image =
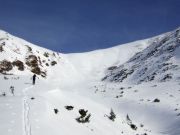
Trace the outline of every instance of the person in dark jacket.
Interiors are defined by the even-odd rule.
[[[36,78],[36,74],[34,74],[32,80],[33,78],[33,85],[35,85]]]
[[[14,96],[14,86],[11,86],[10,89],[13,96]]]

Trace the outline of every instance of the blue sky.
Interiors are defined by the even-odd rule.
[[[90,51],[97,49],[105,48],[129,42],[154,36],[166,32],[170,31],[180,26],[180,0],[0,0],[1,4],[0,11],[0,29],[4,30],[12,34],[22,38],[28,41],[43,47],[49,48],[49,49],[65,53]]]

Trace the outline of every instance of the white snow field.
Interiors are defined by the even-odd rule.
[[[180,135],[180,66],[180,30],[177,29],[171,32],[163,34],[159,36],[122,45],[111,48],[82,53],[66,54],[59,53],[39,47],[21,39],[13,36],[4,31],[0,31],[0,135]],[[32,77],[35,72],[37,75],[36,84],[32,86]]]

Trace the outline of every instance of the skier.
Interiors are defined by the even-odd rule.
[[[13,96],[14,96],[14,86],[11,86],[10,89]]]
[[[33,80],[33,85],[35,85],[36,78],[36,74],[34,74],[32,78]]]

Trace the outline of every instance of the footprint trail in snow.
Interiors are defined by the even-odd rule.
[[[30,108],[29,104],[28,99],[27,91],[33,87],[32,85],[31,87],[25,88],[23,91],[24,95],[23,102],[23,128],[24,126],[23,130],[24,128],[23,135],[32,135],[31,132],[31,125],[29,117]]]

